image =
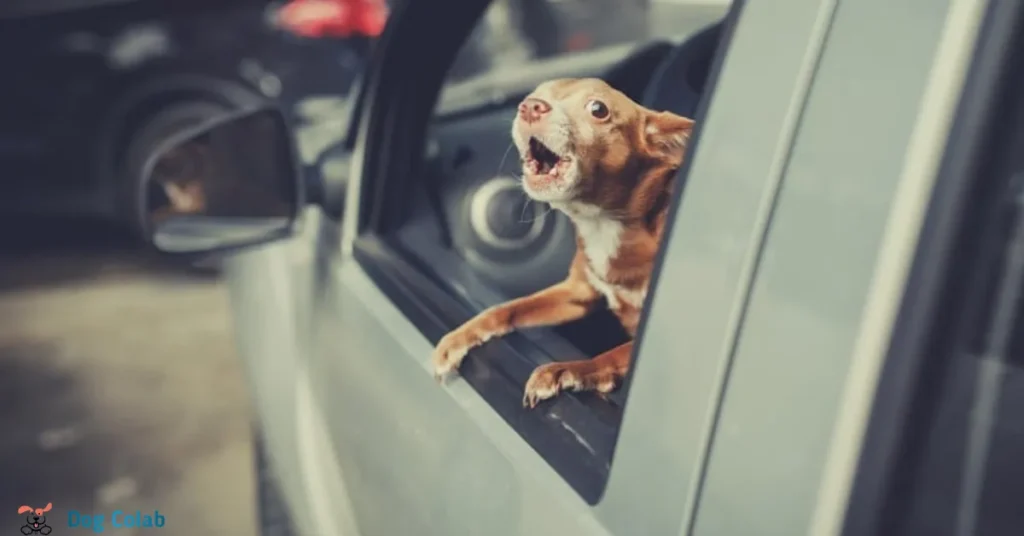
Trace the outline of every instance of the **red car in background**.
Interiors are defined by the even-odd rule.
[[[381,0],[292,0],[278,12],[278,22],[281,27],[303,37],[316,38],[330,37],[339,38],[361,37],[372,38],[379,36],[386,22],[388,11],[386,3]]]

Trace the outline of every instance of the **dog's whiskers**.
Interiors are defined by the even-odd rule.
[[[504,153],[499,163],[497,174],[502,174],[505,162],[512,149],[514,148],[514,144],[510,143],[508,147]]]
[[[524,219],[527,208],[529,208],[531,201],[528,196],[524,194],[522,199],[523,199],[522,207],[521,212],[519,219],[519,223],[528,223]]]
[[[545,204],[546,208],[542,213],[536,215],[532,218],[528,220],[524,219],[526,210],[528,208],[535,203],[534,201],[524,194],[523,197],[524,201],[520,216],[519,223],[531,223],[536,220],[543,217],[553,209],[549,204]]]

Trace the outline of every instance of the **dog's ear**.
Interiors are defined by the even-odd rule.
[[[684,155],[695,123],[692,119],[677,115],[670,112],[651,112],[646,116],[643,131],[648,151],[651,156],[676,162],[681,162]]]
[[[47,504],[42,510],[43,513],[50,511],[52,508],[52,503],[50,503],[48,502]]]
[[[31,507],[26,505],[22,505],[24,506],[19,507],[18,512],[19,514],[23,514],[23,513],[32,511],[35,510]]]

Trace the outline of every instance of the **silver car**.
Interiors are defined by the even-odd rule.
[[[166,252],[220,256],[225,263],[238,337],[262,425],[259,442],[268,467],[263,491],[280,493],[289,522],[266,528],[309,536],[490,535],[728,536],[1017,534],[1024,523],[1024,430],[1021,426],[1024,349],[1024,189],[1021,145],[1024,141],[1024,3],[990,0],[815,0],[650,2],[651,23],[631,40],[589,47],[585,31],[566,36],[564,53],[539,59],[527,51],[446,80],[466,37],[487,19],[488,0],[452,0],[442,9],[430,1],[397,4],[361,85],[344,148],[347,177],[316,178],[298,173],[288,126],[272,108],[243,112],[170,140],[168,148],[219,134],[222,160],[264,158],[265,204],[241,202],[244,214],[178,215],[151,227],[152,242]],[[457,378],[439,386],[428,362],[438,338],[482,309],[561,279],[575,243],[567,220],[522,198],[516,181],[508,131],[517,102],[543,79],[599,76],[647,106],[696,117],[698,129],[676,196],[628,383],[607,399],[572,392],[525,410],[520,402],[527,375],[537,364],[597,355],[625,337],[604,312],[567,326],[521,332],[472,350]],[[594,24],[628,18],[637,6],[625,1],[591,14]]]

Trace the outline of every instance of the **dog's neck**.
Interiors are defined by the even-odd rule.
[[[555,203],[551,203],[552,207],[561,211],[572,220],[577,234],[578,246],[586,257],[591,276],[596,281],[604,281],[615,278],[612,272],[613,264],[625,254],[631,259],[631,269],[643,271],[649,269],[661,237],[669,205],[672,184],[676,168],[660,167],[650,169],[636,185],[627,199],[621,206],[610,207],[583,200]],[[619,262],[620,272],[623,265]]]
[[[549,206],[566,214],[574,223],[578,223],[580,220],[589,221],[609,218],[607,210],[595,204],[583,201],[567,201],[563,202],[551,202]]]
[[[608,275],[612,260],[619,256],[626,224],[608,215],[601,207],[583,202],[576,201],[565,203],[553,203],[552,206],[560,210],[568,216],[573,223],[577,234],[577,242],[578,246],[587,259],[589,268],[592,274],[602,281]]]
[[[612,202],[586,199],[550,203],[551,207],[564,213],[576,224],[590,225],[601,220],[614,221],[626,228],[650,228],[653,222],[667,210],[678,166],[658,165],[645,171],[624,199]]]

